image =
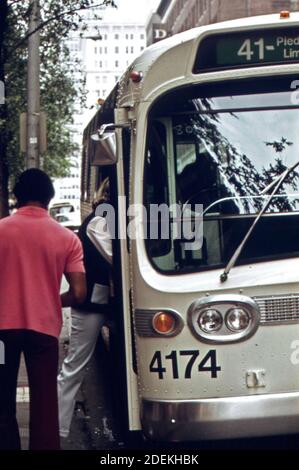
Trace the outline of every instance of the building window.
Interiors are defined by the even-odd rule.
[[[134,47],[131,47],[131,52],[133,55],[134,51]]]
[[[100,83],[100,77],[98,76],[97,75],[95,80],[97,84]]]
[[[119,48],[117,45],[115,48],[115,53],[119,53]]]
[[[144,49],[144,47],[142,45],[140,48],[140,51],[143,51]]]
[[[119,38],[119,34],[115,34],[114,37],[115,40],[118,40]]]
[[[97,54],[97,47],[94,48],[94,53]]]
[[[103,65],[102,61],[99,61],[99,66],[101,69]]]
[[[104,48],[104,53],[107,54],[107,47]]]
[[[128,41],[129,38],[129,35],[127,34],[126,33],[125,37]]]
[[[107,76],[103,76],[102,81],[104,82],[102,83],[107,83]]]
[[[144,34],[140,34],[140,39],[143,40],[144,40]]]
[[[132,40],[134,39],[134,35],[132,33],[130,36],[131,41]]]
[[[130,47],[126,46],[126,53],[129,53],[129,48]]]
[[[119,62],[117,59],[115,62],[115,67],[119,67]]]

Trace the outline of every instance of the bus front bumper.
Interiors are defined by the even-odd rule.
[[[208,440],[263,436],[299,433],[299,392],[291,393],[268,394],[249,396],[193,400],[142,400],[141,421],[143,432],[148,439],[169,441],[173,442],[182,441]]]

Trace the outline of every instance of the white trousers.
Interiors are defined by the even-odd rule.
[[[59,414],[60,436],[64,438],[68,436],[75,404],[75,398],[84,377],[84,370],[93,354],[96,344],[98,336],[105,320],[104,314],[94,313],[87,313],[72,309],[72,318],[70,342],[67,357],[64,359],[61,370],[58,376],[58,392]]]

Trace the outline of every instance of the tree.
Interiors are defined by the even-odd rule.
[[[80,64],[71,60],[70,52],[66,46],[65,40],[71,32],[80,31],[82,35],[87,28],[81,11],[98,7],[116,6],[113,0],[104,0],[100,1],[90,0],[52,0],[48,1],[40,0],[41,12],[41,23],[39,27],[41,34],[41,46],[40,50],[41,64],[41,109],[47,112],[48,128],[48,150],[44,158],[44,168],[52,177],[65,176],[70,166],[70,158],[76,150],[69,128],[71,123],[75,104],[79,106],[84,105],[84,76],[77,78]],[[13,183],[15,178],[24,168],[24,156],[19,153],[19,113],[26,111],[26,83],[27,61],[28,20],[30,13],[30,1],[10,0],[0,0],[0,80],[4,81],[6,98],[5,105],[0,105],[0,218],[8,214],[8,202],[9,188]],[[94,13],[95,18],[99,17]]]

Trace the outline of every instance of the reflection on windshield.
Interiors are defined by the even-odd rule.
[[[178,175],[178,188],[184,200],[191,199],[196,203],[210,204],[217,198],[258,195],[277,177],[281,174],[298,159],[299,137],[297,130],[299,123],[299,111],[295,109],[271,110],[208,114],[200,113],[196,116],[173,117],[175,138],[177,146],[182,139],[194,140],[198,151],[193,153],[193,161],[186,164]],[[287,177],[279,192],[290,193],[298,190],[299,174],[297,169]],[[276,199],[277,209],[282,210],[289,210],[296,207],[296,200],[291,207],[287,199],[282,200]],[[256,211],[260,210],[260,201],[256,199]],[[245,198],[242,202],[246,208],[248,202]],[[233,212],[238,209],[232,207]]]
[[[255,214],[257,207],[261,208],[270,197],[269,195],[262,195],[258,196],[254,196],[232,197],[220,199],[214,202],[207,206],[203,212],[203,215],[220,215],[223,208],[226,204],[229,205],[233,202],[238,206],[238,212],[240,215],[251,214]],[[279,208],[283,206],[291,208],[291,207],[295,207],[297,212],[299,209],[299,192],[294,194],[282,194],[278,196],[274,196],[271,201],[270,205],[265,213],[281,212]],[[282,211],[283,212],[287,212],[290,210]],[[228,212],[224,210],[223,212]]]
[[[284,77],[275,80],[263,79],[252,81],[216,85],[191,87],[162,98],[151,111],[145,172],[146,178],[146,203],[191,204],[203,204],[205,217],[204,226],[204,246],[196,253],[184,252],[184,244],[177,241],[159,247],[156,240],[154,251],[149,240],[147,246],[149,255],[159,269],[169,271],[199,270],[224,265],[236,248],[252,222],[252,216],[260,211],[268,197],[267,188],[299,159],[299,109],[291,103],[290,92],[291,77]],[[299,173],[297,169],[288,174],[272,201],[258,229],[237,263],[295,255],[299,248],[294,240],[290,241],[290,230],[297,232],[299,219]],[[270,237],[274,244],[271,250],[262,244]],[[283,228],[279,226],[280,214],[284,216]],[[276,214],[270,220],[268,214]],[[276,245],[274,241],[279,233]]]

